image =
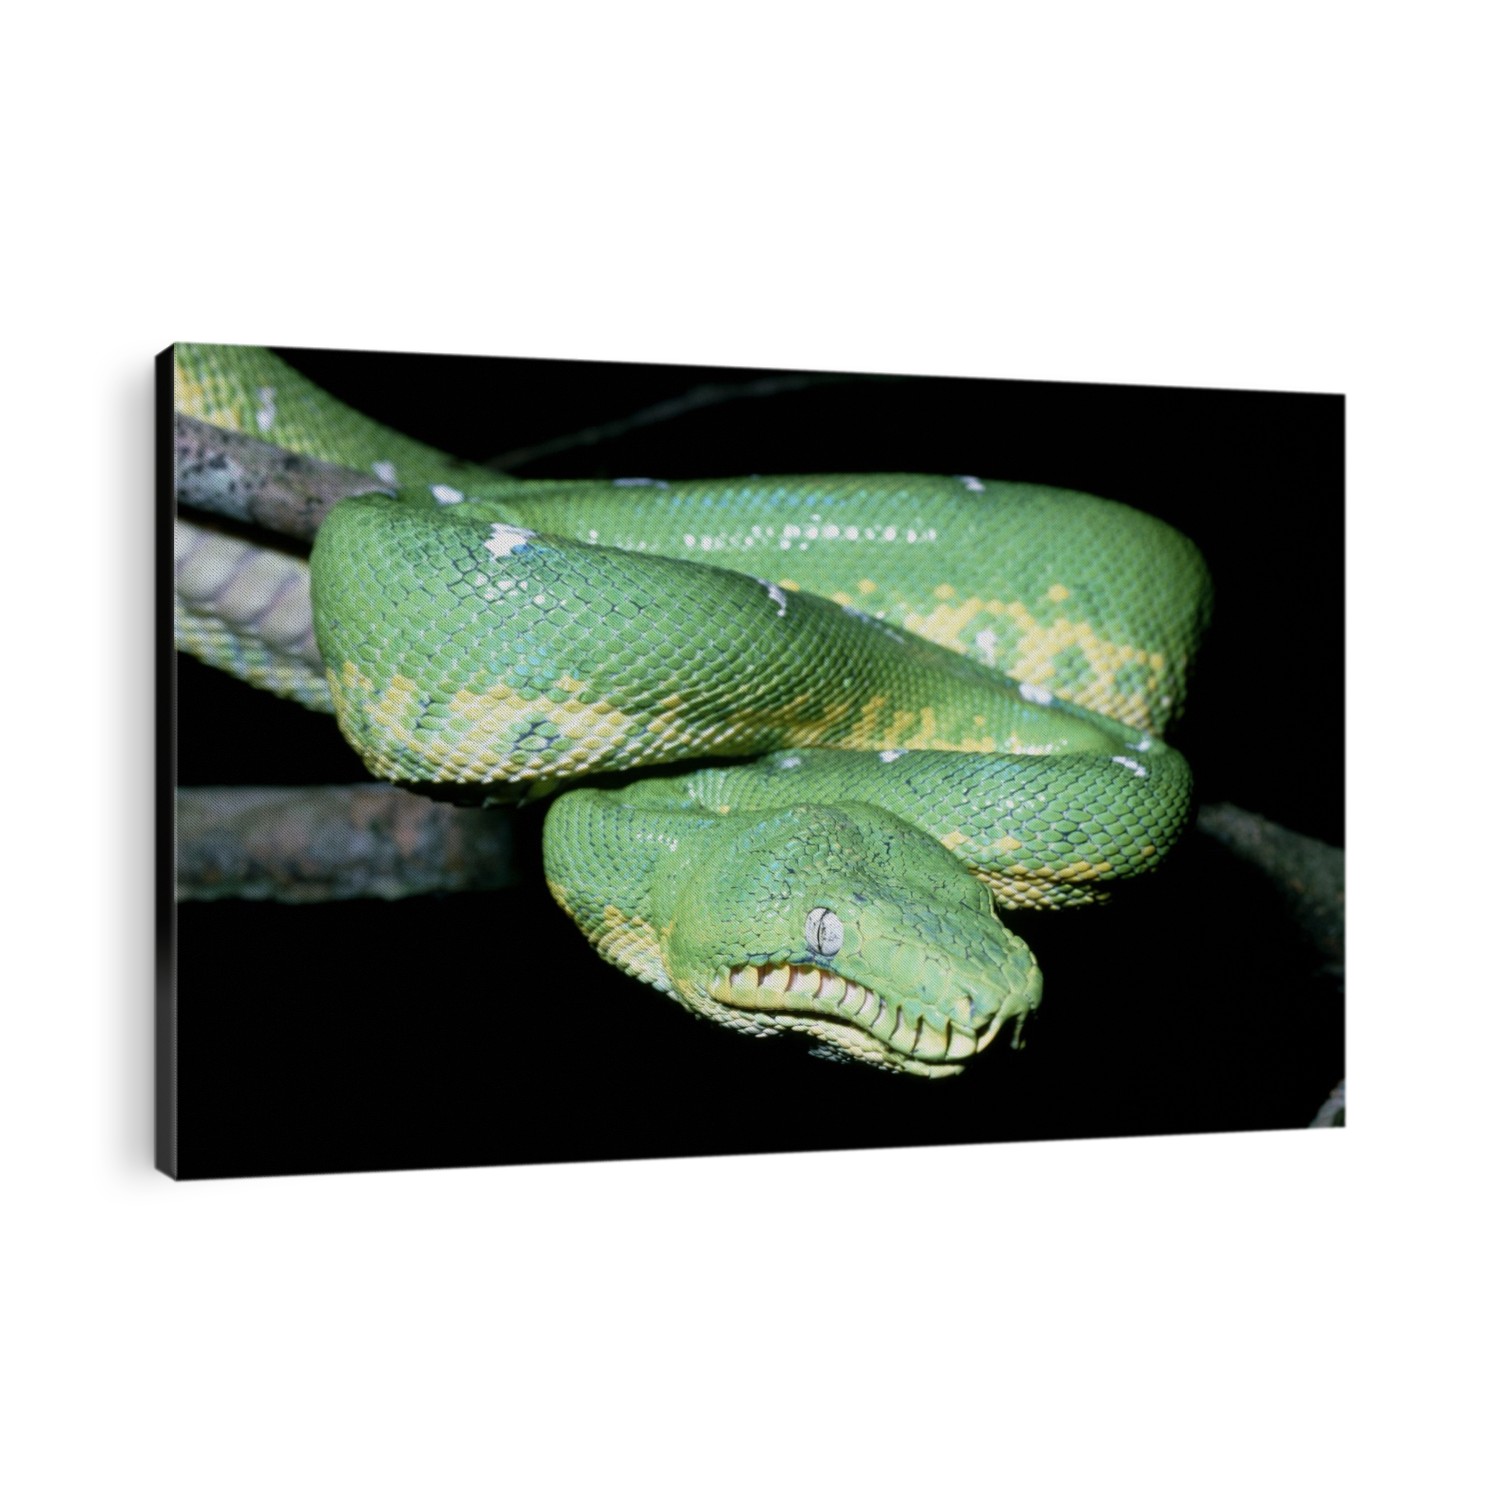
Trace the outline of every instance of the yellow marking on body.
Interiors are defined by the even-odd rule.
[[[955,851],[959,847],[969,841],[968,836],[959,830],[953,830],[942,837],[939,841],[942,845],[951,851]]]
[[[952,736],[940,732],[935,710],[930,706],[925,706],[915,712],[901,710],[893,715],[889,731],[883,738],[887,743],[875,746],[853,746],[849,748],[902,748],[912,750],[960,751],[974,753],[993,753],[997,747],[993,736],[976,734]]]
[[[861,750],[887,748],[879,728],[881,716],[889,700],[886,695],[876,694],[863,705],[855,722],[845,737],[844,747],[853,750]]]
[[[940,600],[946,601],[954,598],[957,592],[952,585],[947,583],[943,583],[936,586],[933,590],[934,596]]]
[[[842,606],[850,606],[854,602],[852,596],[845,592],[841,591],[836,591],[829,596],[833,602],[837,603]]]
[[[433,775],[436,780],[448,781],[466,779],[448,773],[443,763],[434,760],[430,744],[412,728],[410,711],[418,690],[415,682],[399,674],[393,675],[377,698],[374,681],[352,661],[345,661],[337,673],[329,668],[328,681],[338,723],[374,775],[393,780],[420,778],[422,771]]]
[[[343,729],[347,721],[347,717],[354,704],[351,700],[356,700],[365,696],[373,689],[373,685],[354,663],[346,661],[337,672],[332,665],[325,665],[325,676],[337,721]]]
[[[570,919],[574,917],[574,909],[568,899],[569,894],[568,889],[559,883],[549,878],[546,882],[550,893],[555,901]]]
[[[378,699],[367,705],[366,711],[369,716],[385,729],[396,732],[410,728],[413,716],[411,711],[419,690],[415,681],[400,674],[394,674]]]
[[[857,588],[860,594],[867,595],[874,593],[877,589],[877,585],[873,580],[867,579],[860,579],[857,584]]]
[[[178,413],[231,431],[242,432],[246,430],[237,405],[226,405],[216,398],[216,394],[210,383],[198,379],[178,361],[174,359],[174,406]]]
[[[1041,866],[1033,868],[1017,865],[999,869],[975,865],[969,866],[977,878],[993,892],[1000,905],[1017,909],[1053,909],[1072,906],[1097,904],[1107,899],[1108,891],[1095,889],[1095,883],[1110,871],[1108,861],[1093,865],[1085,860],[1060,868]]]
[[[1023,847],[1022,842],[1008,834],[1001,837],[998,843],[998,847],[1007,852],[1012,852]]]
[[[413,680],[395,673],[377,697],[372,682],[354,663],[346,662],[340,674],[329,673],[330,690],[340,722],[358,730],[361,714],[365,733],[349,733],[374,773],[392,779],[410,779],[419,774],[439,782],[471,783],[533,780],[543,776],[577,776],[614,757],[621,765],[635,764],[628,754],[643,737],[639,721],[605,700],[586,702],[579,696],[585,685],[572,677],[559,678],[559,686],[572,695],[560,703],[544,696],[527,697],[502,680],[479,692],[460,688],[441,707],[439,727],[418,727],[425,697]],[[561,731],[562,742],[549,747],[519,748],[507,743],[520,723],[528,719],[545,719]],[[657,728],[669,729],[665,715],[660,715]]]
[[[794,592],[800,592],[800,586],[797,581],[784,578],[779,581],[778,586],[784,590]]]
[[[1043,909],[1068,903],[1059,897],[1047,882],[1034,878],[1031,872],[1019,866],[1002,870],[980,867],[974,871],[982,883],[992,891],[1000,904],[1009,908],[1028,909]]]
[[[657,708],[657,712],[647,725],[647,731],[653,739],[670,746],[690,741],[692,737],[681,709],[683,700],[680,694],[673,693],[662,699]]]
[[[989,754],[996,748],[995,736],[984,733],[954,736],[939,732],[937,711],[929,705],[918,708],[897,708],[884,720],[890,697],[878,692],[865,701],[847,728],[835,733],[837,722],[847,714],[847,703],[836,704],[818,718],[804,718],[798,721],[784,710],[771,719],[760,714],[760,721],[771,721],[785,727],[798,745],[824,745],[841,750],[966,750]],[[978,713],[973,722],[982,731],[986,718]],[[798,708],[808,695],[804,694],[795,702]]]
[[[1061,603],[1070,596],[1070,591],[1063,585],[1055,582],[1047,591],[1046,597],[1052,602]]]
[[[875,694],[855,710],[847,700],[834,701],[821,710],[812,708],[812,692],[805,692],[783,705],[737,712],[728,717],[727,727],[714,743],[754,748],[745,736],[766,729],[777,730],[784,746],[803,748],[827,747],[852,750],[929,749],[992,753],[998,745],[992,734],[978,733],[954,735],[941,732],[935,708],[889,710],[889,695]],[[976,729],[982,730],[987,720],[975,715]]]
[[[505,764],[515,771],[532,764],[529,756],[522,762],[513,751],[508,760],[494,750],[521,716],[542,717],[554,724],[574,745],[553,753],[546,763],[555,765],[560,773],[578,774],[629,744],[638,720],[603,699],[585,703],[578,694],[581,684],[569,689],[573,695],[559,704],[545,698],[526,699],[507,683],[499,682],[480,694],[462,688],[449,699],[449,716],[458,732],[450,754],[460,759],[489,761],[496,769]]]
[[[912,710],[901,709],[894,712],[886,736],[891,742],[889,748],[904,748],[907,732],[916,721],[916,715]]]
[[[994,664],[1021,682],[1046,687],[1061,697],[1140,729],[1151,727],[1152,705],[1163,684],[1161,678],[1167,664],[1164,655],[1100,636],[1089,622],[1058,615],[1049,621],[1040,620],[1020,601],[988,600],[979,606],[987,613],[1014,621],[1021,635],[1007,657]],[[1089,674],[1084,681],[1065,688],[1055,682],[1057,659],[1075,646],[1083,655]],[[1127,694],[1116,688],[1117,675],[1128,665],[1149,668],[1144,685]],[[1056,603],[1069,595],[1062,585],[1054,585],[1047,596]],[[928,634],[919,617],[909,616],[905,624],[917,633]],[[951,621],[938,622],[946,629]]]
[[[986,606],[985,600],[970,598],[957,605],[939,604],[928,615],[910,611],[902,621],[904,628],[927,640],[951,650],[963,650],[962,634]]]
[[[833,701],[819,709],[812,707],[813,693],[807,690],[783,704],[735,711],[725,717],[726,731],[714,743],[743,743],[741,731],[780,730],[787,746],[815,747],[833,743],[831,736],[835,726],[849,715],[851,705],[846,701]],[[747,743],[746,748],[755,748]]]
[[[664,964],[661,945],[651,924],[643,918],[629,915],[616,906],[606,905],[602,914],[602,927],[591,936],[601,957],[646,983],[670,991],[672,986]]]

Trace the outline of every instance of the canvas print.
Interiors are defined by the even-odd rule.
[[[203,1177],[1286,1128],[1343,1122],[1343,400],[1337,396],[181,344],[158,360],[161,515],[159,1164],[174,1176]]]

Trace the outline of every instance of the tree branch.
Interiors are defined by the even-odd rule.
[[[605,442],[634,430],[672,420],[696,410],[734,400],[779,395],[825,384],[893,377],[809,373],[766,377],[735,384],[705,384],[621,418],[526,447],[513,449],[485,461],[484,466],[506,474],[539,459]]]
[[[1197,822],[1201,832],[1221,843],[1232,855],[1255,866],[1279,893],[1290,915],[1319,952],[1341,971],[1345,952],[1345,851],[1292,831],[1227,803],[1201,808]],[[1312,1129],[1345,1126],[1345,1081],[1341,1079],[1310,1123]]]
[[[340,500],[358,494],[392,491],[374,475],[297,454],[177,413],[174,422],[177,500],[182,504],[299,539],[311,540],[328,511]]]
[[[231,898],[301,903],[362,898],[394,899],[442,891],[499,889],[516,883],[509,813],[504,810],[460,808],[382,784],[295,788],[179,788],[177,795],[177,896],[179,901]]]
[[[1336,1128],[1345,1126],[1345,1081],[1341,1080],[1310,1123],[1311,1128]]]
[[[1198,829],[1224,846],[1231,854],[1255,866],[1278,891],[1301,930],[1332,963],[1342,965],[1344,959],[1345,851],[1287,829],[1235,806],[1223,803],[1204,806],[1198,814]]]

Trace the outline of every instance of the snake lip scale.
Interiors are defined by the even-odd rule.
[[[894,1071],[918,1072],[924,1076],[945,1076],[959,1072],[964,1064],[991,1044],[1009,1017],[1004,1012],[993,1015],[975,1030],[948,1016],[940,1022],[921,1016],[909,1017],[899,1002],[891,1002],[873,989],[824,968],[811,964],[762,961],[721,970],[709,986],[709,996],[721,1005],[781,1028],[806,1029],[835,1047]],[[969,997],[966,1010],[972,1016],[973,1002]],[[878,1053],[872,1053],[870,1043],[878,1045]],[[1019,1022],[1014,1042],[1019,1046]]]

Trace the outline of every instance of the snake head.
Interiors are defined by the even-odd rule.
[[[990,895],[954,854],[898,817],[866,804],[840,803],[726,817],[719,828],[700,838],[688,859],[664,868],[653,900],[665,968],[680,998],[693,1009],[742,1031],[763,1035],[791,1029],[812,1038],[816,1053],[925,1076],[950,1076],[991,1043],[1009,1018],[1019,1024],[1040,999],[1041,971],[1026,945],[995,918]]]

